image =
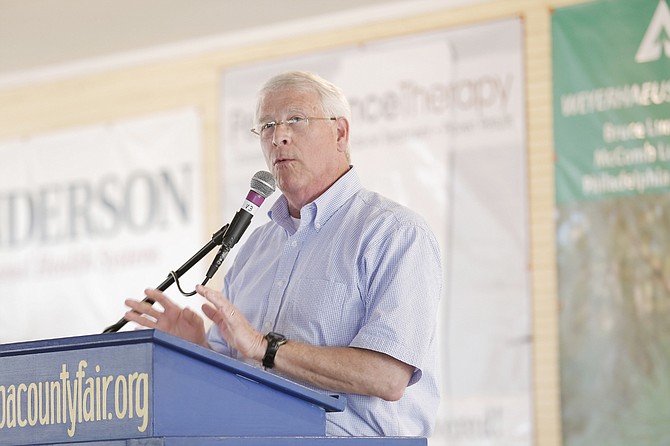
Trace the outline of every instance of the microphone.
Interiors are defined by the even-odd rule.
[[[223,237],[221,246],[206,275],[207,279],[211,279],[222,263],[233,246],[238,242],[250,223],[256,211],[261,205],[267,197],[271,195],[275,190],[275,180],[271,173],[266,171],[259,171],[255,173],[250,182],[250,189],[241,207],[237,212],[228,227]]]

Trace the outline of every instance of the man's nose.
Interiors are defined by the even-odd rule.
[[[276,124],[273,130],[273,135],[272,144],[276,146],[285,145],[289,143],[290,137],[290,126],[285,123],[281,122]]]

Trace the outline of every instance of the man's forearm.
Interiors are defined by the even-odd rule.
[[[349,347],[318,347],[294,341],[290,341],[280,347],[276,354],[274,369],[292,378],[330,391],[375,396],[391,401],[400,400],[414,371],[413,367],[385,354],[371,350]]]

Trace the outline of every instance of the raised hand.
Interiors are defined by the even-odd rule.
[[[188,308],[182,308],[177,305],[161,292],[153,289],[146,289],[145,295],[162,306],[164,310],[161,311],[148,303],[131,299],[126,299],[125,304],[132,309],[126,313],[124,317],[129,321],[135,322],[144,327],[160,330],[170,334],[203,346],[209,347],[206,338],[204,323],[202,318]]]
[[[203,304],[202,309],[204,314],[216,324],[228,345],[235,349],[244,356],[250,358],[260,361],[263,357],[267,343],[261,333],[257,331],[241,313],[237,309],[233,304],[220,293],[212,289],[197,284],[196,291],[212,304]]]

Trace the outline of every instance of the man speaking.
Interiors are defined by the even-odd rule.
[[[214,323],[206,333],[203,320],[191,310],[177,306],[158,290],[146,290],[147,297],[161,304],[163,312],[145,302],[126,300],[131,310],[124,317],[146,327],[160,329],[319,390],[343,395],[348,402],[344,413],[327,413],[327,434],[337,436],[429,436],[434,428],[439,396],[437,341],[436,337],[437,309],[442,287],[441,258],[437,241],[425,221],[411,210],[363,187],[349,157],[350,107],[340,88],[314,74],[305,72],[287,72],[271,78],[259,92],[253,132],[258,135],[265,160],[282,194],[268,213],[270,221],[254,231],[240,249],[225,278],[222,293],[199,285],[196,290],[209,301],[202,310]]]

